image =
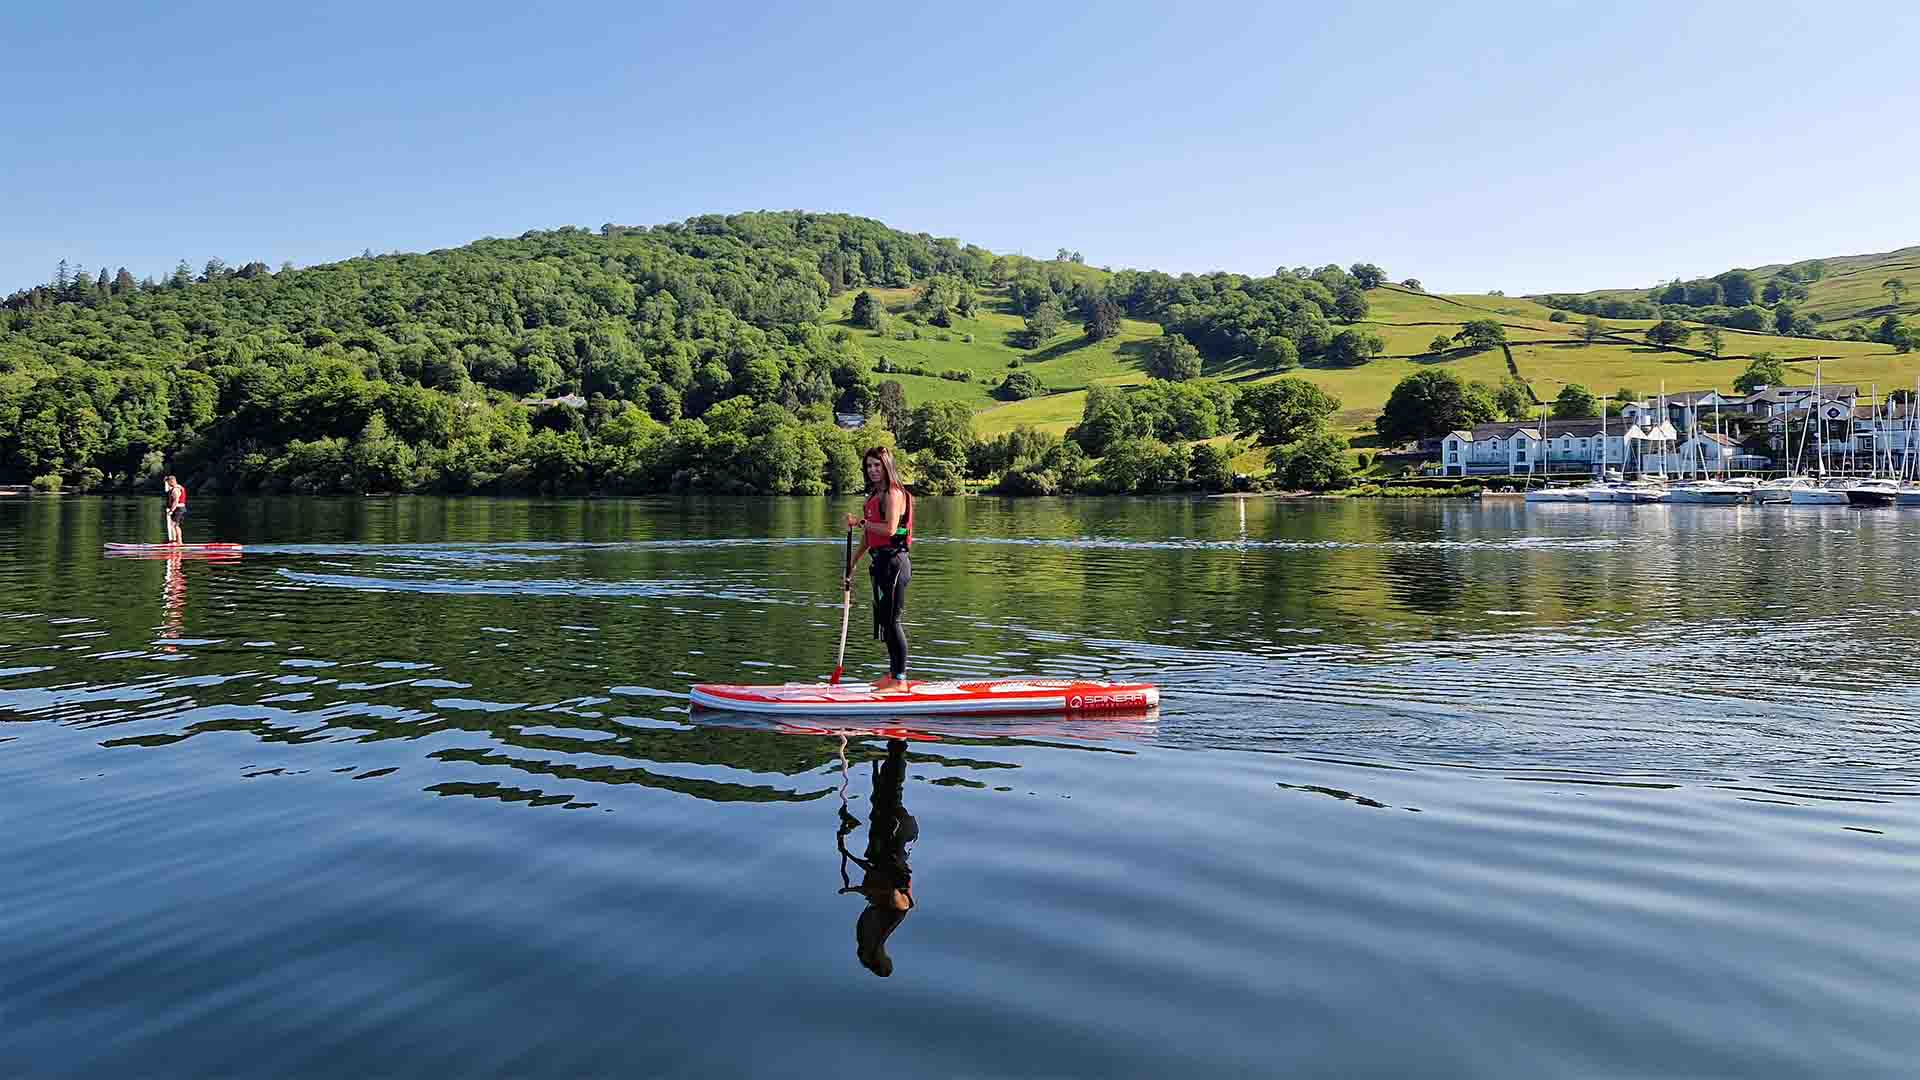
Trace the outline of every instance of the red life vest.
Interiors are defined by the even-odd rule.
[[[881,496],[878,492],[865,501],[864,516],[867,545],[870,550],[888,548],[906,549],[910,546],[913,535],[913,498],[902,486],[900,490],[907,502],[899,527],[891,535],[887,530],[887,519],[881,505]]]

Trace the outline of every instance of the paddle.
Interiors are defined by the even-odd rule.
[[[840,630],[839,645],[836,663],[830,682],[833,686],[839,684],[844,668],[844,658],[851,604],[851,587],[850,580],[853,563],[853,528],[849,527],[846,538],[846,554],[843,581],[844,590],[842,624]]]

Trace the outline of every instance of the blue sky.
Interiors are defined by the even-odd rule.
[[[1368,260],[1438,290],[1519,292],[1634,285],[1773,261],[1874,251],[1920,243],[1920,5],[1726,3],[1241,5],[868,5],[412,4],[10,4],[0,28],[0,293],[50,278],[57,259],[163,276],[177,260],[314,264],[373,250],[423,250],[561,225],[652,224],[708,212],[798,208],[852,212],[1003,251],[1045,255],[1065,245],[1101,265],[1269,273],[1275,266]]]

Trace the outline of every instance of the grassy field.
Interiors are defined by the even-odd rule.
[[[1905,318],[1920,312],[1920,245],[1884,253],[1826,258],[1826,276],[1807,285],[1808,298],[1795,306],[1804,313],[1820,317],[1824,329],[1837,329],[1856,324],[1876,327],[1886,314],[1896,311]],[[1594,298],[1645,299],[1651,286],[1633,289],[1607,289],[1578,294]],[[1882,282],[1895,277],[1906,279],[1910,287],[1897,309],[1892,306],[1890,295],[1882,288]],[[1763,284],[1787,265],[1783,263],[1752,268],[1751,272]]]
[[[1539,398],[1550,401],[1568,383],[1578,383],[1603,396],[1623,386],[1648,397],[1660,391],[1663,382],[1668,393],[1714,388],[1729,389],[1748,364],[1746,359],[1705,360],[1648,347],[1606,343],[1593,346],[1515,345],[1513,351],[1517,368]],[[1911,384],[1920,369],[1920,356],[1895,354],[1890,347],[1880,344],[1823,342],[1821,376],[1828,383],[1856,383],[1864,394],[1877,382],[1883,392]],[[1813,361],[1788,364],[1789,381],[1810,384],[1815,376]]]
[[[1570,315],[1567,323],[1550,322],[1552,310],[1525,298],[1478,295],[1430,295],[1387,286],[1369,291],[1369,319],[1355,324],[1384,338],[1385,354],[1362,366],[1347,368],[1306,366],[1286,373],[1245,364],[1209,362],[1206,375],[1250,386],[1288,374],[1312,381],[1343,401],[1335,425],[1363,448],[1375,445],[1372,424],[1397,382],[1414,372],[1439,368],[1494,387],[1509,371],[1501,349],[1433,356],[1426,351],[1435,334],[1453,335],[1468,320],[1494,318],[1506,328],[1517,371],[1540,399],[1551,400],[1570,382],[1605,396],[1623,385],[1647,396],[1658,392],[1663,381],[1670,392],[1730,386],[1755,352],[1770,352],[1787,363],[1794,382],[1812,382],[1814,356],[1825,357],[1824,379],[1889,389],[1911,385],[1920,368],[1920,354],[1902,356],[1879,344],[1809,340],[1726,330],[1722,360],[1647,345],[1639,338],[1651,321],[1606,320],[1612,336],[1589,346],[1580,340],[1585,316]],[[1151,342],[1162,334],[1157,324],[1125,319],[1118,337],[1090,345],[1075,325],[1039,350],[1020,349],[1013,342],[1024,321],[1004,309],[1004,293],[988,292],[974,318],[957,320],[949,330],[920,326],[920,339],[903,341],[854,327],[855,340],[868,358],[924,367],[934,372],[957,368],[977,377],[969,382],[896,374],[911,404],[926,400],[963,400],[977,406],[976,430],[987,437],[1025,426],[1061,434],[1080,421],[1087,386],[1144,384]],[[999,403],[979,375],[996,385],[1016,357],[1051,393],[1021,402]],[[891,313],[904,314],[916,298],[913,290],[874,290]],[[843,294],[830,307],[829,320],[846,326],[854,294]],[[911,327],[895,317],[892,331]],[[1244,454],[1243,466],[1261,459]],[[1705,348],[1697,336],[1688,348]]]
[[[936,374],[952,369],[990,377],[994,385],[1005,377],[1014,359],[1052,392],[1080,390],[1095,382],[1138,382],[1146,380],[1144,369],[1150,341],[1162,335],[1158,324],[1124,318],[1117,336],[1090,344],[1078,324],[1071,324],[1039,349],[1024,349],[1015,344],[1025,320],[1004,310],[1004,290],[986,292],[973,318],[954,318],[952,327],[914,326],[902,318],[918,296],[915,290],[870,290],[895,317],[885,335],[851,325],[850,313],[855,293],[835,297],[828,310],[829,324],[851,329],[858,347],[873,362],[884,357],[891,365],[923,367]],[[929,398],[978,400],[984,406],[992,403],[989,386],[981,385],[977,395],[966,394],[966,384],[944,380],[898,376],[912,403]],[[948,383],[923,397],[915,395],[915,386],[933,382]],[[899,335],[916,333],[917,339],[900,340]]]

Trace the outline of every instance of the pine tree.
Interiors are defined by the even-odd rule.
[[[53,284],[58,293],[64,294],[71,282],[71,269],[68,261],[63,258],[58,261],[56,271],[56,276]]]

